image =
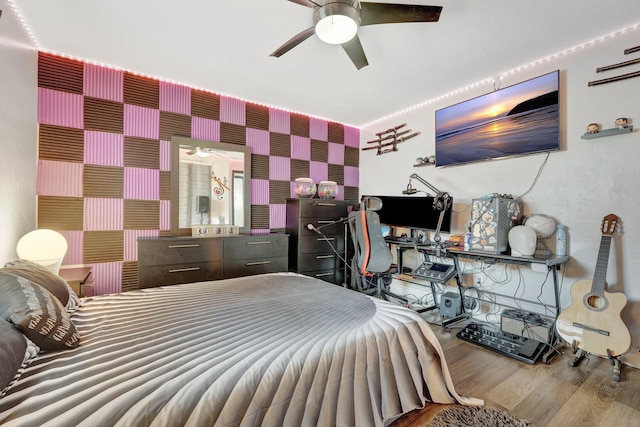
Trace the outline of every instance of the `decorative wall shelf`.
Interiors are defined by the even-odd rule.
[[[632,124],[623,128],[614,128],[601,130],[597,133],[589,134],[591,133],[586,133],[581,136],[581,139],[591,139],[604,137],[622,134],[631,133],[633,129]]]

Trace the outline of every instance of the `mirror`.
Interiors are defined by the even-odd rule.
[[[192,225],[223,224],[238,226],[240,233],[250,233],[250,215],[251,151],[250,147],[240,145],[200,140],[184,137],[173,136],[171,144],[171,235],[191,235]]]

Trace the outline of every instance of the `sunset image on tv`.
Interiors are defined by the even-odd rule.
[[[435,145],[436,166],[444,166],[539,152],[558,150],[560,142],[559,117],[559,70],[476,98],[435,111],[436,139]]]

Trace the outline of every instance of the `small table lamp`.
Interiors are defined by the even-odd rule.
[[[47,229],[37,229],[26,234],[18,241],[16,249],[17,255],[22,259],[34,262],[45,267],[57,275],[68,248],[67,242],[63,235],[55,231]]]

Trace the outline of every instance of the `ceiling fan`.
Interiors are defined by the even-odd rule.
[[[185,154],[189,156],[195,155],[199,157],[204,158],[211,156],[211,152],[205,148],[198,147],[194,147],[196,148],[186,151],[185,150]]]
[[[367,59],[356,31],[361,26],[390,23],[419,22],[438,22],[442,8],[441,6],[430,6],[367,2],[356,0],[288,0],[313,9],[313,26],[299,33],[277,49],[270,56],[279,57],[315,34],[322,40],[328,43],[341,45],[358,70],[368,65]]]

